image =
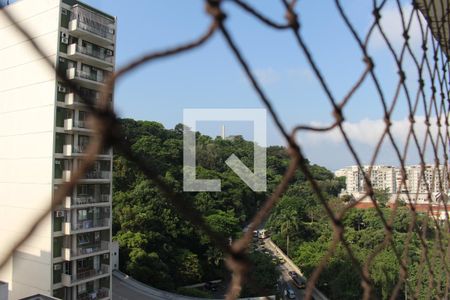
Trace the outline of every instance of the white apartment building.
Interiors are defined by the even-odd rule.
[[[421,165],[416,165],[406,166],[406,187],[402,182],[402,177],[400,169],[392,166],[374,165],[370,174],[370,178],[374,189],[385,190],[394,196],[398,191],[400,199],[407,201],[406,191],[408,192],[412,201],[418,204],[429,204],[428,190],[431,194],[431,202],[437,202],[439,197],[442,193],[448,196],[449,190],[448,178],[445,174],[445,166],[441,165],[438,169],[431,165],[425,165],[424,176],[421,173]],[[357,166],[350,166],[336,171],[334,176],[341,177],[346,177],[346,188],[341,194],[353,195],[356,199],[365,193],[365,185],[363,175]],[[369,172],[369,166],[363,166],[364,172]]]
[[[46,66],[43,59],[32,47],[30,42],[0,12],[0,235],[2,242],[0,257],[5,257],[7,248],[27,227],[32,219],[43,212],[43,208],[50,205],[55,190],[70,178],[82,159],[87,145],[93,134],[87,123],[89,113],[82,99],[56,78],[55,72]],[[106,149],[98,157],[95,165],[78,184],[72,194],[38,226],[31,237],[10,257],[6,266],[0,270],[0,280],[8,283],[10,300],[17,299],[35,294],[42,294],[68,300],[85,299],[111,299],[111,269],[110,265],[112,168],[112,150]],[[97,100],[106,77],[114,69],[116,18],[75,0],[21,0],[4,7],[14,16],[19,24],[29,31],[34,41],[41,46],[46,55],[80,90],[84,99]]]
[[[396,170],[393,166],[374,165],[370,171],[370,166],[363,166],[364,172],[370,172],[370,178],[374,189],[384,190],[388,191],[392,193],[396,191]],[[355,195],[364,193],[365,189],[365,183],[363,173],[358,166],[351,166],[336,171],[334,176],[341,177],[346,177],[346,189],[344,192],[348,194]]]

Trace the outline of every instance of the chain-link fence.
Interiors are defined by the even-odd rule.
[[[160,51],[152,52],[138,58],[119,69],[108,79],[101,95],[109,95],[113,90],[116,82],[151,61],[174,56],[199,48],[214,35],[220,35],[242,69],[255,92],[273,120],[275,125],[285,139],[291,160],[284,177],[253,218],[247,231],[241,238],[230,245],[227,237],[216,234],[205,222],[201,214],[194,206],[183,200],[183,194],[174,191],[152,167],[151,161],[134,153],[122,133],[116,114],[109,106],[107,96],[102,97],[99,105],[88,99],[84,99],[92,113],[96,139],[92,141],[81,164],[70,180],[57,190],[51,205],[41,215],[36,218],[23,236],[18,236],[15,244],[7,245],[10,256],[32,234],[37,225],[71,193],[78,181],[93,164],[97,154],[106,147],[115,147],[128,159],[134,162],[149,179],[153,181],[181,216],[205,232],[214,244],[226,254],[227,265],[233,276],[227,294],[227,299],[234,299],[238,297],[247,272],[251,267],[246,256],[253,232],[270,214],[298,169],[303,173],[326,212],[333,228],[333,237],[328,250],[308,280],[305,298],[311,298],[312,289],[338,246],[343,248],[360,276],[364,299],[372,298],[374,287],[370,272],[370,266],[381,251],[389,247],[394,254],[400,267],[397,283],[391,293],[390,299],[397,299],[402,288],[406,285],[411,294],[410,298],[416,298],[423,289],[428,296],[431,289],[437,289],[440,299],[448,299],[450,279],[449,266],[449,224],[447,207],[449,174],[448,165],[449,126],[448,113],[449,107],[448,50],[450,29],[447,16],[450,11],[448,0],[429,0],[413,1],[408,10],[403,9],[405,4],[399,0],[367,1],[372,7],[372,20],[370,26],[363,36],[352,23],[352,16],[345,10],[342,1],[334,0],[335,8],[347,28],[360,52],[360,57],[353,57],[364,66],[363,71],[343,98],[336,98],[302,33],[301,17],[302,11],[297,10],[296,1],[280,0],[285,10],[285,19],[274,20],[262,14],[250,4],[240,0],[205,0],[206,12],[211,16],[211,22],[204,34],[192,41]],[[226,13],[222,8],[223,2],[229,2],[260,22],[261,26],[266,26],[279,31],[289,31],[298,46],[298,50],[311,69],[333,112],[334,122],[324,127],[301,125],[289,130],[282,123],[283,116],[277,114],[272,106],[276,103],[268,95],[241,51],[228,26]],[[400,185],[389,217],[384,214],[377,201],[370,175],[371,169],[365,168],[358,152],[345,127],[346,108],[366,81],[374,85],[379,105],[382,109],[385,123],[382,135],[378,139],[371,160],[371,167],[375,164],[383,143],[391,145],[401,172]],[[295,139],[299,132],[311,132],[323,134],[337,129],[345,143],[346,148],[361,172],[365,186],[364,191],[360,198],[347,204],[344,210],[337,213],[330,206],[319,185],[314,179],[303,151],[304,146]],[[362,262],[355,255],[345,235],[345,228],[342,221],[350,209],[369,198],[384,229],[384,239]],[[426,220],[421,228],[417,225],[416,192],[408,189],[407,180],[406,161],[411,150],[417,151],[421,168],[419,182],[425,182],[426,149],[430,149],[434,162],[433,182],[437,183],[441,197],[434,199],[430,186],[426,185],[429,205],[425,214]],[[377,63],[371,54],[368,45],[376,34],[380,35],[383,45],[395,63],[394,68],[397,73],[395,93],[390,97],[385,91],[385,82],[376,70]],[[402,251],[393,236],[393,225],[401,189],[406,198],[406,204],[410,209],[411,219],[406,237],[402,242]],[[419,275],[428,277],[428,286],[407,280],[411,268],[407,251],[414,233],[420,239],[420,254]],[[381,21],[387,5],[396,10],[401,20],[403,37],[400,47],[394,45]],[[407,116],[409,124],[405,141],[399,141],[392,131],[392,114],[399,104],[399,97],[405,97]],[[47,67],[55,69],[60,80],[82,98],[78,88],[62,73],[58,73],[52,62],[47,59]],[[422,137],[417,132],[418,106],[423,106],[425,133]],[[40,56],[46,57],[44,53],[25,30],[19,26],[20,33],[30,41]],[[439,262],[445,277],[444,283],[435,281],[435,261]],[[419,35],[420,45],[410,44],[411,34]],[[2,13],[14,24],[14,16],[3,8]],[[418,24],[419,31],[411,32],[412,24]],[[4,266],[8,258],[3,258],[0,264],[0,268]],[[410,77],[418,79],[413,83],[406,81]],[[436,234],[426,235],[431,228]],[[346,76],[345,70],[341,70],[342,76]],[[405,67],[407,59],[411,63]]]

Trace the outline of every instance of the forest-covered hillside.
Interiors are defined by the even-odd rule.
[[[224,265],[222,253],[212,245],[207,237],[179,216],[166,201],[157,188],[142,175],[138,168],[116,151],[114,159],[114,187],[113,228],[115,239],[120,243],[120,269],[141,281],[159,288],[175,291],[183,285],[220,278],[227,280],[228,272]],[[234,152],[250,169],[253,164],[253,144],[239,136],[228,139],[214,138],[197,133],[197,178],[222,179],[222,192],[183,192],[184,199],[195,205],[212,228],[223,235],[233,239],[238,237],[253,215],[280,180],[288,165],[289,160],[285,148],[278,146],[267,147],[267,193],[254,192],[223,162]],[[298,170],[265,226],[272,232],[272,238],[293,260],[307,276],[311,275],[330,245],[334,234],[328,218],[301,172]],[[160,175],[177,191],[182,191],[183,127],[180,123],[173,129],[166,129],[158,122],[138,121],[123,118],[122,123],[125,133],[135,152],[151,160]],[[425,217],[418,215],[416,231],[408,237],[408,227],[411,222],[411,212],[404,206],[397,209],[392,227],[392,231],[397,253],[404,256],[404,245],[408,243],[408,284],[410,288],[420,285],[431,286],[430,294],[416,294],[417,298],[424,299],[445,288],[445,267],[439,259],[439,245],[428,242],[430,261],[424,264],[423,247],[417,234],[424,227]],[[385,238],[385,229],[374,209],[352,209],[347,212],[344,222],[346,240],[361,267]],[[362,298],[361,277],[341,245],[339,245],[321,274],[317,287],[332,299],[358,299]],[[368,267],[374,287],[373,298],[387,299],[398,281],[400,266],[392,247],[385,246]],[[243,291],[243,296],[272,294],[278,274],[271,258],[258,253],[252,253],[249,258],[255,263],[246,286]],[[326,168],[310,164],[310,170],[322,189],[327,200],[334,211],[339,212],[349,199],[337,198],[345,183],[344,178],[337,178]],[[387,220],[393,211],[385,206],[387,197],[383,191],[375,192]],[[432,240],[437,234],[429,223],[428,230],[421,233],[423,237]],[[416,292],[407,290],[402,284],[399,295]],[[433,282],[429,281],[430,266],[433,270]],[[448,235],[442,234],[444,246]]]
[[[227,271],[224,266],[221,253],[213,246],[205,235],[177,215],[154,185],[145,178],[135,165],[124,158],[117,150],[114,159],[114,189],[113,228],[115,239],[119,242],[121,251],[121,269],[139,280],[163,289],[174,290],[180,286],[211,279],[226,278]],[[225,236],[236,238],[274,187],[278,183],[288,164],[289,160],[284,147],[274,146],[267,148],[267,165],[268,193],[254,192],[223,162],[234,152],[250,169],[253,164],[253,143],[245,140],[239,136],[224,140],[218,137],[214,138],[197,133],[197,178],[217,178],[222,180],[222,192],[208,192],[184,193],[185,201],[190,201],[200,210],[211,227]],[[182,157],[183,128],[181,124],[172,129],[166,129],[157,122],[140,121],[121,119],[125,133],[135,152],[153,161],[158,173],[177,190],[181,191],[183,178],[182,169],[183,155]],[[320,166],[311,166],[315,177],[326,187],[328,192],[335,195],[342,188],[342,181],[336,180],[331,172]],[[244,291],[249,295],[258,294],[258,290],[272,288],[275,276],[255,269],[254,275],[262,277],[251,281],[267,286],[251,286]],[[299,172],[293,181],[291,186],[305,187],[304,176]],[[272,260],[268,259],[264,267],[264,257],[251,257],[258,262],[260,268],[269,268]]]

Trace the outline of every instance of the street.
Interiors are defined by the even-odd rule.
[[[284,293],[284,292],[288,287],[295,293],[296,299],[301,300],[299,299],[304,299],[304,294],[305,290],[304,289],[300,289],[295,286],[293,281],[289,274],[287,273],[290,271],[296,271],[289,266],[289,265],[285,260],[283,264],[278,265],[278,270],[279,268],[282,278],[283,282],[281,288],[282,292]],[[279,255],[275,249],[267,242],[269,240],[265,240],[264,245],[265,249],[267,249],[273,256],[277,256],[278,257]],[[288,299],[287,297],[284,298]]]

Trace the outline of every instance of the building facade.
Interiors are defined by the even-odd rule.
[[[364,173],[368,173],[370,171],[369,177],[371,180],[372,185],[374,189],[384,190],[390,193],[395,193],[397,185],[397,169],[391,166],[378,165],[374,165],[371,170],[369,166],[363,166]],[[336,171],[334,176],[341,177],[346,177],[346,188],[344,192],[351,195],[362,194],[366,190],[364,178],[363,173],[358,166],[351,166]]]
[[[373,188],[379,190],[383,190],[387,192],[391,195],[391,201],[398,197],[402,201],[407,202],[409,197],[414,204],[421,205],[429,205],[431,199],[431,203],[437,205],[442,197],[447,198],[449,193],[449,187],[448,178],[446,174],[445,166],[442,165],[437,168],[432,165],[426,165],[422,174],[421,165],[415,165],[405,166],[406,178],[406,186],[402,181],[402,174],[400,168],[390,166],[374,165],[369,175]],[[357,166],[351,166],[336,171],[334,176],[346,178],[346,188],[342,191],[341,195],[351,195],[356,199],[363,196],[366,190],[363,173]],[[364,172],[368,173],[370,169],[369,166],[363,166]],[[367,203],[371,199],[365,199]]]
[[[60,81],[53,70],[45,64],[44,59],[5,17],[0,13],[0,233],[4,246],[12,243],[45,208],[50,206],[54,193],[64,182],[68,181],[83,159],[84,151],[95,133],[89,127],[89,111],[82,99],[98,100],[106,78],[114,70],[115,58],[116,18],[76,0],[20,0],[5,7],[30,34],[33,40],[42,47],[46,57],[78,87],[82,97],[78,96]],[[43,294],[69,300],[84,299],[111,299],[111,206],[112,184],[112,150],[106,149],[98,155],[95,165],[76,186],[72,194],[35,229],[32,236],[10,257],[6,266],[0,270],[0,280],[9,283],[9,299],[17,299],[34,294]],[[0,247],[0,257],[4,257],[7,247]]]

